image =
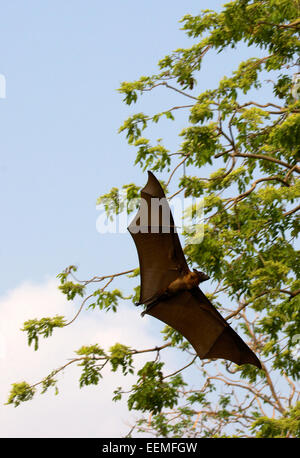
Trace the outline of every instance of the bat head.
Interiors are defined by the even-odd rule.
[[[199,282],[203,282],[210,279],[210,277],[206,274],[204,272],[198,271],[195,269],[192,270],[197,274],[199,281]]]

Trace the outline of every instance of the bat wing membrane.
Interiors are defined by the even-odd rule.
[[[254,353],[231,327],[205,296],[199,288],[195,288],[191,291],[184,291],[169,299],[160,302],[146,313],[162,321],[181,333],[190,343],[194,348],[200,359],[210,359],[219,358],[229,360],[239,365],[249,363],[261,369],[261,364]]]
[[[128,228],[137,248],[140,266],[141,284],[140,303],[144,303],[150,298],[165,290],[171,282],[175,280],[180,275],[189,271],[181,246],[169,205],[165,197],[164,191],[158,181],[151,172],[148,172],[148,182],[141,192],[141,201],[139,210],[136,216]]]

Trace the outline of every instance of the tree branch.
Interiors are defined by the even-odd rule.
[[[234,155],[238,157],[243,157],[253,159],[259,159],[268,161],[276,163],[285,167],[289,169],[293,169],[294,170],[298,173],[300,173],[300,167],[293,165],[293,166],[285,162],[278,159],[274,158],[273,157],[260,154],[235,152],[236,153],[230,155],[232,156]],[[218,157],[222,154],[219,154],[214,157]]]
[[[288,216],[298,211],[299,209],[300,211],[300,205],[299,205],[293,209],[289,211],[284,213],[283,216],[285,216],[283,217]]]
[[[226,321],[233,317],[237,315],[251,303],[258,298],[259,298],[269,293],[271,291],[263,291],[263,292],[259,294],[250,300],[246,302],[245,302],[235,311],[231,313],[227,316],[225,318]]]

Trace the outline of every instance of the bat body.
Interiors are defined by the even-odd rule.
[[[164,322],[182,334],[191,344],[201,359],[208,359],[221,358],[229,360],[239,365],[249,363],[261,369],[261,363],[253,352],[230,326],[202,292],[198,285],[209,278],[205,273],[189,269],[179,239],[169,205],[159,182],[152,173],[148,171],[148,182],[141,192],[141,202],[139,210],[128,229],[135,243],[139,258],[141,282],[140,297],[139,301],[136,305],[144,304],[146,308],[141,315],[148,314]]]
[[[202,272],[198,272],[195,268],[193,272],[190,271],[182,276],[177,277],[176,279],[172,281],[164,291],[159,292],[154,296],[143,302],[147,306],[146,311],[142,312],[142,316],[150,311],[151,308],[162,300],[165,300],[180,292],[187,290],[190,291],[197,287],[199,283],[210,278]],[[137,305],[141,305],[141,301],[135,304]]]

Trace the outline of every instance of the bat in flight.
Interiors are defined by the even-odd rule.
[[[261,363],[254,353],[231,327],[211,303],[198,286],[201,282],[210,279],[207,275],[194,269],[190,270],[187,264],[176,229],[170,208],[160,183],[152,173],[148,171],[148,181],[146,185],[141,191],[141,203],[137,214],[128,228],[137,248],[140,268],[141,285],[139,302],[135,305],[142,305],[147,306],[141,315],[148,314],[160,320],[179,332],[191,343],[200,359],[211,359],[222,358],[240,365],[249,363],[261,369]]]

